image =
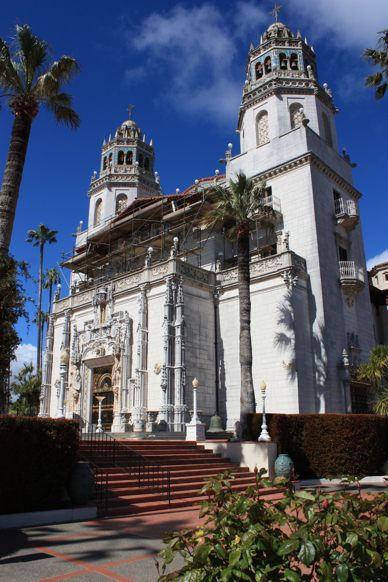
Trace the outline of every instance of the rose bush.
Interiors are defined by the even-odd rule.
[[[273,483],[264,478],[265,468],[256,474],[256,486],[248,488],[245,494],[232,491],[230,480],[234,477],[226,472],[215,477],[203,487],[199,494],[207,493],[208,499],[201,503],[200,517],[207,516],[207,521],[199,530],[188,529],[168,534],[164,541],[168,545],[159,554],[164,561],[159,573],[159,582],[223,582],[249,580],[258,582],[273,581],[284,581],[295,582],[316,580],[346,582],[363,582],[367,580],[385,580],[388,575],[388,492],[380,493],[374,496],[361,495],[359,481],[353,477],[343,478],[344,490],[332,495],[319,489],[313,493],[302,490],[298,492],[290,481],[277,480]],[[281,498],[272,502],[265,499],[263,488],[275,486],[282,488]],[[176,555],[184,557],[185,566],[166,575],[166,565],[171,563]],[[346,491],[346,484],[356,481],[358,488],[357,494]]]

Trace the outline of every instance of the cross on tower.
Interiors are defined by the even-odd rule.
[[[279,10],[284,6],[282,5],[278,6],[275,2],[275,5],[274,10],[269,13],[270,15],[274,14],[275,15],[276,23],[278,22],[278,14]]]
[[[132,111],[132,110],[134,107],[134,105],[130,104],[130,105],[127,110],[128,110],[129,114],[129,119],[131,119]]]

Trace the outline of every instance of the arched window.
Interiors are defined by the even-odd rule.
[[[291,56],[290,60],[290,64],[291,70],[299,70],[298,61],[298,56],[296,53],[292,53]]]
[[[280,69],[283,70],[287,70],[288,68],[288,66],[287,57],[285,53],[280,53],[279,58]]]
[[[124,165],[124,153],[123,151],[119,151],[118,154],[118,165]]]
[[[102,209],[102,200],[101,198],[97,200],[95,208],[94,221],[94,226],[95,226],[99,225],[101,221]]]
[[[255,71],[256,80],[259,80],[263,75],[263,66],[261,62],[260,61],[256,64]]]
[[[108,160],[106,155],[103,160],[103,170],[106,170],[107,168]]]
[[[299,111],[302,107],[302,105],[298,103],[292,103],[289,109],[290,111],[290,117],[291,129],[294,129],[299,124],[297,123],[299,115]]]
[[[268,112],[264,110],[259,113],[257,117],[257,145],[261,145],[265,144],[269,142],[269,131],[268,116]]]
[[[133,155],[132,151],[128,151],[126,155],[126,165],[132,165]]]
[[[265,74],[272,72],[272,68],[271,57],[267,57],[265,60],[264,64],[265,68]]]
[[[112,162],[113,157],[113,153],[110,153],[109,158],[109,164],[113,163]]]
[[[116,213],[122,212],[121,211],[125,208],[126,208],[128,200],[127,195],[123,193],[121,193],[117,196],[116,201]]]
[[[150,161],[148,157],[146,157],[144,163],[144,169],[147,171],[149,171],[150,167]]]
[[[143,154],[140,153],[138,157],[139,165],[141,167],[143,167],[144,161],[144,159]]]
[[[325,140],[327,144],[331,147],[333,147],[333,144],[331,130],[329,121],[327,116],[325,112],[322,112],[322,116],[324,129]]]

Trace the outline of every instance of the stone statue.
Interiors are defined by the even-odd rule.
[[[242,429],[240,421],[236,421],[234,427],[233,437],[230,440],[230,441],[235,442],[240,442],[242,439]]]

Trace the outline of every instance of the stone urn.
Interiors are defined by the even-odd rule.
[[[290,457],[286,454],[279,454],[274,464],[274,468],[276,477],[282,477],[288,479],[291,477],[294,463]]]
[[[85,505],[92,498],[95,484],[95,476],[93,471],[87,462],[79,461],[68,477],[67,488],[68,493],[71,500],[74,505]]]

